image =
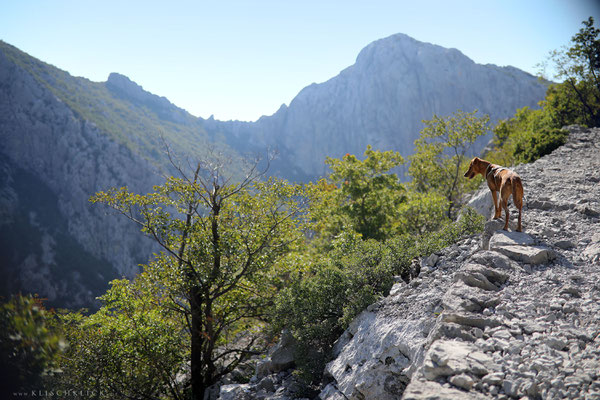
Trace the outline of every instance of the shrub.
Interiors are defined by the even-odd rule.
[[[349,230],[341,233],[333,242],[333,250],[309,268],[290,278],[290,285],[279,292],[275,302],[275,309],[272,318],[273,327],[277,330],[287,327],[299,341],[298,373],[307,384],[318,382],[326,362],[330,360],[332,346],[354,318],[368,306],[389,293],[396,277],[406,275],[414,258],[426,256],[440,250],[464,237],[482,231],[484,218],[468,208],[459,221],[447,224],[437,232],[422,235],[417,237],[406,234],[397,236],[384,242],[378,242],[374,240],[362,240],[360,235]]]

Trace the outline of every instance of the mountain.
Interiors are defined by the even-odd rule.
[[[478,109],[482,114],[488,114],[493,122],[514,115],[516,109],[526,106],[535,107],[545,94],[546,86],[535,77],[516,68],[476,64],[459,51],[417,41],[401,33],[372,43],[360,52],[354,65],[345,69],[337,76],[321,84],[313,84],[305,88],[293,99],[287,108],[284,104],[273,116],[263,117],[254,123],[205,121],[206,131],[224,132],[230,145],[239,149],[277,147],[282,156],[277,168],[288,176],[313,179],[325,172],[325,156],[340,157],[347,153],[361,155],[369,143],[376,149],[399,151],[404,156],[412,154],[414,141],[423,127],[422,120],[430,120],[434,114],[441,116],[449,115],[459,109],[468,112]],[[489,138],[479,141],[474,151],[481,150]]]
[[[141,235],[138,228],[124,218],[107,212],[106,208],[91,205],[87,199],[97,191],[126,186],[137,192],[149,192],[153,185],[162,183],[162,173],[174,173],[165,155],[163,143],[167,143],[185,166],[186,157],[205,158],[210,147],[235,161],[236,153],[212,138],[201,128],[201,121],[171,104],[167,99],[150,94],[124,76],[112,73],[107,82],[97,83],[71,76],[67,73],[33,58],[6,43],[0,42],[0,215],[0,271],[6,278],[0,288],[0,296],[21,291],[38,293],[49,300],[51,305],[76,307],[93,305],[95,297],[105,292],[108,280],[123,276],[132,277],[138,270],[138,264],[146,262],[154,250],[152,243]]]
[[[488,113],[494,120],[511,116],[518,107],[533,106],[544,97],[545,86],[534,77],[515,68],[476,64],[456,50],[419,42],[404,35],[396,35],[370,44],[359,54],[355,63],[327,82],[311,85],[302,90],[289,105],[253,123],[196,118],[164,98],[150,93],[125,76],[113,72],[106,82],[93,82],[70,74],[34,58],[0,40],[0,272],[8,277],[0,287],[0,295],[22,291],[33,291],[49,299],[51,304],[72,307],[93,304],[96,296],[104,292],[110,279],[122,276],[131,277],[156,249],[132,223],[100,206],[92,206],[88,200],[95,192],[125,185],[137,192],[149,191],[175,170],[164,152],[167,144],[179,165],[186,167],[189,160],[220,158],[231,175],[242,174],[242,154],[264,153],[267,148],[278,149],[279,155],[269,173],[295,180],[313,179],[324,173],[324,156],[338,157],[346,153],[362,154],[368,143],[379,149],[393,149],[409,155],[423,119],[430,119],[434,113],[447,116],[458,109]]]

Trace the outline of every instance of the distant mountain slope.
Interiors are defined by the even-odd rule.
[[[0,222],[0,273],[13,279],[0,287],[2,296],[19,290],[32,290],[48,298],[53,304],[73,306],[90,305],[95,297],[105,291],[108,280],[122,275],[131,276],[138,270],[137,264],[147,261],[153,250],[151,242],[143,238],[137,228],[123,218],[109,213],[103,207],[91,205],[88,200],[95,192],[113,187],[127,186],[138,192],[146,192],[161,181],[160,172],[169,170],[162,137],[178,154],[203,159],[213,141],[200,126],[200,121],[162,98],[148,93],[124,76],[112,73],[106,83],[95,83],[83,78],[72,77],[67,73],[33,58],[6,43],[0,42],[0,215],[6,215]],[[214,147],[228,155],[234,169],[236,153],[217,143]]]
[[[421,121],[437,115],[449,115],[457,110],[470,111],[477,109],[482,113],[489,114],[493,121],[512,116],[517,108],[525,106],[535,107],[545,94],[546,88],[536,77],[515,68],[476,64],[459,51],[417,41],[403,34],[398,34],[370,44],[359,53],[355,64],[345,69],[337,76],[321,84],[313,84],[303,89],[287,107],[283,106],[274,115],[262,118],[254,123],[205,121],[207,131],[226,131],[230,145],[242,148],[271,145],[278,147],[282,155],[281,163],[276,166],[287,175],[314,177],[323,173],[325,156],[339,157],[346,153],[362,155],[368,143],[379,149],[395,149],[406,155],[412,153],[413,143],[423,126]],[[480,150],[483,146],[483,140],[479,145]]]

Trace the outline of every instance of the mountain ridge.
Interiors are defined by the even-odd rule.
[[[417,41],[404,34],[397,34],[371,43],[360,52],[355,63],[323,83],[314,83],[302,89],[287,106],[282,106],[273,116],[263,116],[254,123],[234,121],[225,122],[213,121],[204,125],[207,130],[223,130],[232,145],[257,148],[275,144],[285,156],[286,166],[277,165],[278,169],[294,168],[312,180],[325,172],[324,160],[326,156],[339,157],[347,153],[361,155],[368,143],[376,149],[398,151],[405,156],[412,152],[414,142],[423,126],[422,120],[430,119],[435,115],[449,115],[459,109],[470,111],[477,109],[483,114],[489,114],[493,122],[512,116],[517,108],[527,106],[535,108],[545,94],[546,86],[535,77],[516,68],[477,64],[457,50]],[[488,137],[476,143],[475,152],[483,148]]]
[[[307,86],[287,105],[282,105],[272,116],[264,116],[253,122],[205,120],[193,116],[164,97],[153,94],[123,75],[112,72],[106,82],[93,82],[85,78],[79,78],[35,58],[4,42],[0,42],[0,152],[9,175],[0,191],[6,195],[2,204],[8,210],[20,210],[25,217],[31,212],[38,215],[40,210],[22,210],[23,203],[9,176],[22,170],[40,179],[28,179],[26,187],[42,186],[58,198],[58,208],[50,207],[66,223],[59,228],[32,225],[32,220],[24,218],[26,229],[45,237],[46,248],[57,252],[63,239],[77,247],[86,258],[98,260],[105,281],[115,276],[133,276],[152,253],[151,244],[127,221],[89,204],[88,199],[97,191],[123,186],[142,193],[150,191],[153,185],[161,183],[161,176],[175,173],[165,152],[166,144],[184,165],[187,161],[221,155],[231,175],[241,174],[240,160],[246,153],[263,154],[269,149],[277,149],[280,157],[271,164],[270,174],[298,181],[313,180],[325,173],[324,156],[339,157],[346,153],[362,154],[367,144],[383,150],[398,150],[405,154],[410,153],[422,119],[432,118],[433,112],[449,114],[459,108],[469,110],[482,103],[481,112],[501,110],[490,114],[496,119],[512,115],[517,107],[533,106],[542,98],[546,88],[532,77],[511,68],[498,75],[497,68],[484,68],[474,63],[459,52],[424,43],[401,34],[375,42],[359,53],[356,63],[325,82]],[[59,265],[38,246],[32,252],[6,244],[1,250],[9,256],[4,268],[17,277],[27,263],[29,270],[59,271],[70,276],[84,276],[79,272],[87,267],[72,259],[69,266]],[[61,292],[61,275],[51,276],[37,289],[41,295]],[[90,292],[80,278],[74,279],[82,285],[69,297],[91,301],[101,292],[98,285]],[[468,84],[474,76],[480,80],[481,94]],[[439,65],[446,66],[449,71],[433,82]],[[31,278],[21,277],[19,287],[25,290]],[[455,80],[454,75],[474,74],[469,79]],[[0,224],[8,235],[15,225]],[[84,305],[77,300],[68,306]],[[511,88],[501,89],[507,81]],[[461,73],[462,66],[469,67]]]

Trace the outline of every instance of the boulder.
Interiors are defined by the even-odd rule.
[[[549,248],[542,246],[503,246],[492,249],[503,254],[516,261],[533,265],[544,264],[555,258],[555,253]]]
[[[472,344],[464,342],[452,340],[438,340],[432,344],[429,350],[426,354],[422,370],[423,376],[428,380],[433,381],[441,377],[448,377],[467,373],[478,376],[482,376],[500,369],[491,357],[484,353],[476,346]]]
[[[533,238],[529,235],[525,233],[513,231],[504,231],[502,230],[494,232],[494,233],[490,239],[489,244],[490,251],[498,247],[519,245],[522,246],[532,246],[535,242]]]
[[[295,365],[295,355],[297,343],[296,339],[293,336],[286,328],[282,332],[280,340],[272,349],[269,356],[265,359],[257,364],[256,369],[256,375],[258,378],[262,378],[269,374],[287,370]]]
[[[348,399],[359,399],[364,398],[373,399],[390,400],[399,398],[413,372],[413,360],[418,359],[422,351],[422,345],[430,328],[429,322],[425,319],[421,320],[411,320],[396,318],[392,319],[383,315],[379,316],[376,313],[365,311],[356,319],[348,330],[352,338],[344,347],[338,357],[329,363],[326,368],[326,374],[334,379],[338,390]]]
[[[480,394],[443,386],[437,382],[425,381],[419,381],[414,383],[409,384],[402,398],[406,400],[474,400],[487,399],[488,397]]]
[[[484,226],[484,231],[481,236],[481,248],[484,250],[489,250],[489,242],[492,236],[498,231],[502,229],[504,225],[502,221],[498,220],[492,220],[486,222]]]
[[[250,400],[251,398],[250,390],[251,386],[250,384],[229,384],[221,386],[219,395],[218,400]]]
[[[519,268],[516,262],[504,255],[494,251],[485,250],[476,253],[471,257],[471,262],[475,263],[489,267],[502,270],[511,271],[518,270]]]
[[[490,191],[488,188],[484,188],[475,193],[471,199],[467,204],[467,206],[472,208],[479,214],[488,219],[493,215],[494,210],[494,206],[492,196]]]
[[[321,400],[344,400],[348,399],[335,387],[335,385],[330,383],[321,391],[318,397]]]

